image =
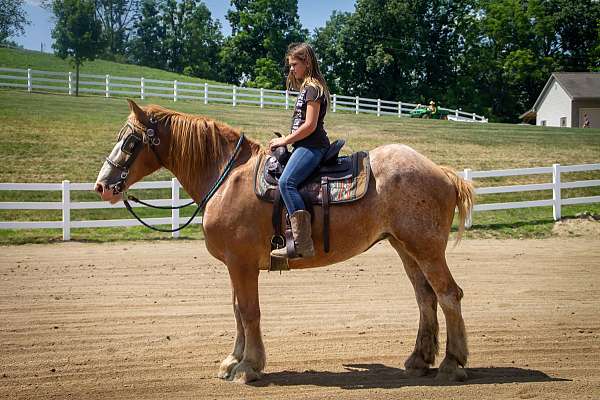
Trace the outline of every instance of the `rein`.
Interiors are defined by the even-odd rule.
[[[200,211],[203,211],[209,201],[224,182],[231,171],[234,163],[245,137],[242,132],[233,153],[220,176],[209,191],[204,197],[201,202],[197,204],[197,208],[187,222],[183,225],[174,229],[164,229],[155,227],[143,221],[134,211],[128,200],[156,209],[180,209],[194,204],[194,200],[182,206],[157,206],[141,201],[134,196],[130,195],[123,199],[126,209],[143,225],[155,231],[172,233],[182,230],[188,226]],[[151,131],[151,135],[150,146],[161,165],[163,165],[154,146],[161,142],[158,138],[153,138],[155,130],[149,129],[145,132]],[[126,166],[121,166],[113,162],[108,157],[107,159],[111,165],[123,170],[127,168],[132,164],[135,157],[131,157],[128,161]],[[132,145],[131,154],[136,156],[139,152],[139,145],[143,140],[139,140]],[[122,181],[115,185],[115,189],[119,189],[124,183],[127,173],[125,172],[121,175]]]

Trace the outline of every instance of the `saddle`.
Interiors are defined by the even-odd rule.
[[[345,144],[345,140],[337,140],[331,144],[316,171],[298,188],[308,210],[314,218],[313,205],[320,205],[323,210],[323,227],[324,251],[329,252],[329,205],[353,202],[362,198],[367,192],[370,174],[370,164],[367,152],[360,151],[347,156],[339,157],[339,152]],[[291,234],[283,234],[281,224],[281,215],[285,208],[282,202],[278,186],[279,179],[291,154],[283,145],[274,150],[271,155],[260,157],[255,168],[254,187],[255,193],[260,200],[274,203],[272,219],[274,232],[271,242],[272,249],[283,247],[291,239]],[[288,269],[285,265],[278,269]],[[275,260],[271,260],[271,268]]]

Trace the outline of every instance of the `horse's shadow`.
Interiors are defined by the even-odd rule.
[[[345,364],[343,372],[320,371],[308,370],[303,372],[289,371],[284,371],[265,374],[262,380],[252,383],[256,386],[287,386],[308,385],[330,387],[337,387],[350,390],[355,389],[363,389],[380,388],[387,389],[414,386],[434,386],[513,383],[534,382],[569,381],[569,379],[551,377],[544,373],[536,370],[508,367],[466,368],[468,379],[464,382],[448,383],[435,380],[437,369],[431,369],[428,374],[422,377],[413,377],[406,374],[404,370],[380,364]]]

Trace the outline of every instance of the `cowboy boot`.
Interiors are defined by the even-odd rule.
[[[315,253],[311,233],[311,216],[309,212],[305,210],[300,210],[295,212],[291,215],[290,220],[297,258],[306,258],[313,257]],[[274,250],[270,253],[273,257],[284,258],[288,258],[287,250],[285,246],[284,248]]]

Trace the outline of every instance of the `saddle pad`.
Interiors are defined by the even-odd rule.
[[[370,166],[368,153],[364,152],[358,152],[350,155],[353,166],[346,175],[340,176],[339,172],[327,177],[329,196],[329,202],[333,204],[353,202],[362,198],[367,193],[370,176]],[[265,170],[271,156],[267,155],[261,155],[258,159],[256,164],[254,178],[254,191],[258,198],[266,201],[273,202],[275,189],[277,188],[276,184],[267,181],[265,177]],[[305,199],[311,199],[312,204],[322,204],[322,193],[321,178],[328,175],[316,173],[312,176],[298,189]]]

